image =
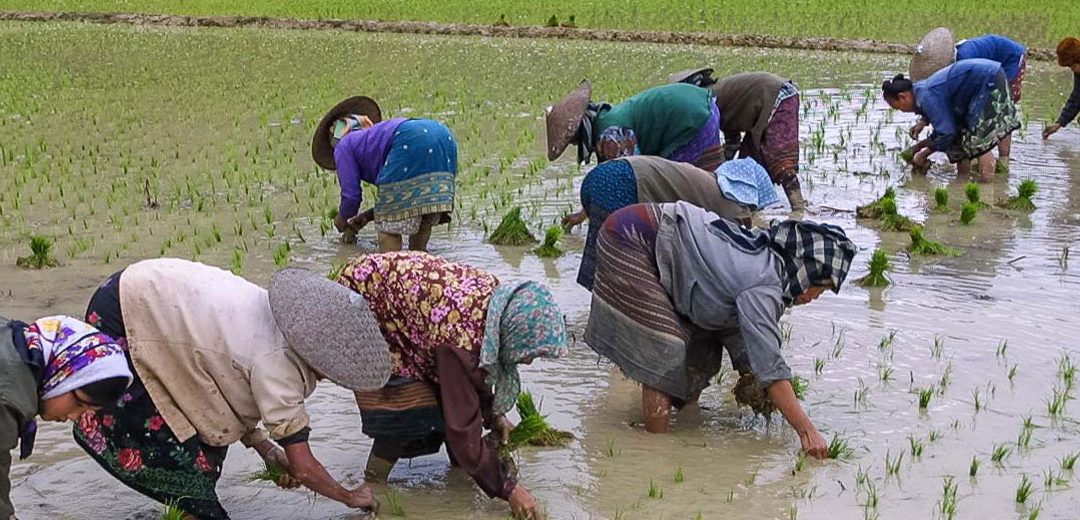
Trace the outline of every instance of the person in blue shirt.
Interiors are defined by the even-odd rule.
[[[995,172],[995,161],[991,151],[1004,139],[1021,126],[1016,107],[1009,94],[1007,77],[1000,63],[983,59],[970,59],[957,62],[938,71],[925,80],[914,82],[900,74],[882,84],[884,100],[894,109],[921,115],[933,125],[933,131],[929,138],[915,144],[912,164],[918,168],[925,168],[932,152],[945,152],[952,163],[957,164],[959,172],[966,172],[971,159],[979,160],[979,182],[990,182]]]
[[[910,72],[912,81],[920,81],[928,78],[931,74],[952,63],[972,59],[984,59],[1000,63],[1009,82],[1009,92],[1013,103],[1019,103],[1022,96],[1022,86],[1027,66],[1026,61],[1026,49],[1023,45],[1004,36],[993,34],[988,34],[960,41],[955,43],[951,31],[939,27],[927,35],[920,44],[911,61]],[[1011,150],[1011,135],[1000,141],[998,145],[1000,168],[1007,169]],[[926,118],[920,118],[910,131],[913,138],[917,139],[929,122]]]

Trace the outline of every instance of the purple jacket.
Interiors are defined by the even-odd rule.
[[[339,208],[339,214],[346,218],[350,218],[358,214],[362,200],[362,192],[361,181],[377,185],[378,176],[387,158],[397,128],[409,119],[403,118],[394,118],[378,123],[364,131],[353,131],[345,135],[334,148],[334,155],[341,193]]]

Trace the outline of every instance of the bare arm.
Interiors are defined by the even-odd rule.
[[[311,452],[309,442],[298,442],[284,447],[289,464],[289,473],[306,487],[318,494],[343,503],[351,508],[359,508],[370,509],[376,506],[373,494],[370,488],[365,485],[352,490],[345,488],[333,478]]]
[[[804,450],[810,455],[819,459],[827,457],[827,445],[823,437],[806,414],[799,404],[789,380],[777,380],[768,387],[768,394],[773,403],[789,424],[799,435]]]

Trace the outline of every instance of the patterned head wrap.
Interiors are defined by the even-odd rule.
[[[359,115],[350,115],[336,120],[331,128],[331,145],[335,146],[348,132],[366,129],[373,125],[370,119],[365,116]]]
[[[830,284],[834,293],[838,293],[849,271],[851,262],[858,249],[847,237],[841,227],[807,221],[787,220],[774,225],[767,231],[770,238],[769,245],[783,260],[783,273],[784,283],[783,297],[786,304],[791,305],[797,297],[811,287]]]
[[[501,284],[497,287],[488,304],[483,343],[481,348],[479,366],[487,372],[486,383],[494,388],[493,415],[502,415],[514,407],[521,387],[517,365],[529,362],[539,357],[556,358],[568,353],[567,337],[564,320],[561,310],[548,289],[534,282],[526,282],[518,284]]]
[[[89,325],[69,316],[53,316],[37,319],[22,330],[23,341],[16,342],[16,347],[33,374],[38,384],[38,392],[41,400],[51,399],[95,382],[123,376],[131,383],[132,377],[124,350],[116,341]],[[21,459],[29,456],[32,450],[36,429],[35,421],[29,421],[20,435]]]
[[[589,102],[587,106],[578,128],[574,142],[577,146],[577,159],[579,164],[588,164],[595,149],[598,139],[594,134],[594,123],[597,116],[603,111],[610,109],[611,105],[594,103]]]

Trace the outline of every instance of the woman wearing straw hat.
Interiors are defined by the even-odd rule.
[[[580,197],[589,221],[587,236],[577,279],[578,284],[592,290],[596,265],[596,245],[599,232],[608,216],[615,211],[629,205],[646,202],[674,202],[683,200],[712,211],[723,217],[750,226],[752,212],[778,202],[776,191],[765,169],[753,159],[740,159],[723,163],[713,172],[706,171],[689,164],[677,162],[653,156],[632,156],[604,162],[589,171],[581,184]]]
[[[639,93],[616,105],[591,102],[591,84],[586,80],[565,98],[546,110],[548,160],[556,160],[572,142],[577,146],[578,163],[587,163],[595,151],[599,162],[634,155],[651,155],[691,164],[711,172],[723,162],[723,150],[720,139],[720,112],[709,89],[679,83],[654,87]],[[582,210],[566,218],[567,225],[578,225],[588,217]]]
[[[584,341],[597,353],[612,360],[628,377],[642,384],[642,404],[646,431],[660,433],[669,431],[672,406],[694,401],[720,368],[723,346],[732,357],[732,365],[744,375],[736,389],[736,399],[766,413],[776,407],[798,433],[804,450],[818,458],[826,456],[826,442],[798,404],[790,382],[792,374],[782,355],[779,320],[788,307],[811,302],[828,289],[839,293],[857,249],[840,228],[806,221],[787,220],[764,230],[750,230],[686,202],[660,204],[638,204],[618,210],[607,219],[600,234],[597,273]]]
[[[1060,41],[1056,49],[1058,64],[1064,67],[1070,68],[1074,75],[1074,82],[1072,91],[1055,122],[1045,128],[1042,135],[1045,140],[1075,119],[1080,112],[1080,39],[1073,37],[1067,37]]]
[[[1013,103],[1019,103],[1022,96],[1022,86],[1026,71],[1026,47],[1004,36],[993,34],[989,34],[955,42],[952,32],[948,28],[940,27],[929,32],[916,47],[916,51],[911,60],[909,73],[912,81],[921,81],[928,78],[935,72],[952,63],[969,59],[984,59],[1000,63],[1009,82],[1009,92]],[[1011,135],[1004,137],[998,144],[999,156],[999,169],[1007,170],[1011,149]],[[917,139],[929,122],[926,118],[920,118],[910,131],[913,138]]]
[[[184,260],[163,258],[138,262],[108,278],[96,291],[87,308],[87,320],[126,345],[135,379],[118,404],[82,416],[75,428],[76,441],[95,461],[128,486],[161,503],[175,504],[193,519],[228,519],[215,491],[228,447],[236,441],[256,450],[268,465],[285,469],[276,484],[289,488],[301,485],[353,508],[374,508],[376,503],[368,486],[349,489],[336,481],[313,455],[308,443],[310,419],[303,403],[323,377],[352,390],[380,388],[389,377],[390,357],[368,306],[349,291],[319,275],[291,268],[274,275],[269,292],[224,270]],[[344,329],[338,325],[344,321],[355,325]]]
[[[996,169],[992,149],[1021,126],[1016,107],[1010,98],[1007,79],[1000,63],[981,59],[968,59],[949,65],[922,81],[914,82],[900,75],[884,82],[882,86],[884,100],[894,109],[918,114],[929,120],[934,129],[929,138],[919,142],[913,148],[912,165],[924,169],[932,152],[944,152],[961,173],[966,172],[970,160],[978,159],[980,182],[991,182]]]
[[[774,184],[780,185],[787,194],[792,210],[805,209],[798,178],[800,94],[797,87],[792,81],[767,72],[751,72],[732,75],[716,80],[711,77],[712,69],[689,69],[669,76],[669,82],[684,82],[711,89],[714,94],[721,114],[721,129],[725,138],[725,158],[730,161],[737,154],[742,158],[752,158],[765,167]]]
[[[35,320],[28,324],[0,317],[0,519],[15,519],[15,509],[10,499],[10,483],[11,451],[18,445],[20,460],[32,455],[36,434],[36,418],[57,422],[77,420],[83,413],[116,403],[133,378],[123,350],[117,342],[87,324],[68,316],[50,316]]]
[[[368,465],[369,476],[379,478],[387,474],[398,459],[437,453],[444,442],[453,463],[466,471],[489,497],[507,500],[517,518],[540,519],[542,511],[534,498],[514,476],[510,464],[500,454],[500,444],[506,441],[513,426],[503,415],[515,405],[520,389],[518,365],[531,363],[534,359],[561,357],[568,351],[563,316],[548,289],[534,282],[506,283],[483,271],[420,252],[399,252],[354,257],[341,272],[338,282],[362,295],[374,313],[391,353],[393,367],[390,382],[380,390],[356,392],[364,433],[374,439]],[[484,428],[496,432],[495,438],[482,436]]]
[[[312,152],[315,162],[325,169],[337,171],[341,192],[341,198],[334,224],[343,234],[343,242],[353,242],[357,231],[373,221],[377,230],[380,251],[397,251],[403,248],[403,235],[409,236],[409,250],[426,250],[433,226],[450,222],[450,214],[453,210],[457,167],[457,144],[450,130],[443,124],[434,120],[397,118],[381,121],[381,110],[373,99],[363,96],[357,96],[345,100],[332,108],[320,121],[312,140]],[[360,213],[362,198],[362,181],[379,187],[372,209]]]

